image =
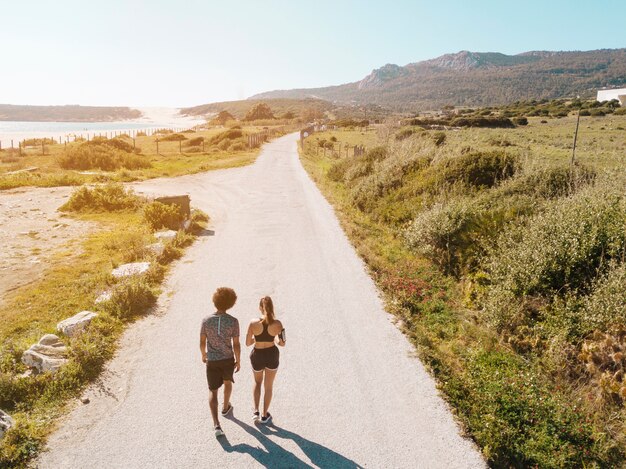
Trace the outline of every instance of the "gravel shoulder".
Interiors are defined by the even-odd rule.
[[[146,317],[129,328],[100,382],[85,391],[90,404],[77,403],[49,440],[49,449],[34,463],[40,468],[293,467],[425,467],[469,468],[486,466],[475,444],[461,436],[455,420],[410,345],[385,312],[378,291],[346,237],[332,209],[301,166],[296,147],[295,133],[268,144],[254,164],[246,167],[137,183],[134,189],[147,195],[190,193],[192,204],[211,214],[211,227],[173,268],[156,314]],[[259,297],[270,294],[288,333],[288,344],[282,351],[271,410],[276,426],[260,429],[251,423],[252,377],[247,348],[242,349],[242,371],[235,376],[234,416],[221,422],[227,437],[218,442],[212,434],[204,366],[199,359],[198,340],[201,318],[213,311],[210,297],[216,286],[232,286],[240,296],[232,312],[240,320],[242,335],[249,320],[256,316]]]

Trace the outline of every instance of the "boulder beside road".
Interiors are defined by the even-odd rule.
[[[40,373],[47,372],[56,372],[61,366],[67,362],[67,349],[57,336],[53,334],[47,334],[41,338],[39,342],[33,345],[22,354],[22,363],[36,370]]]
[[[10,415],[0,409],[0,438],[2,438],[6,432],[7,431],[13,426],[14,422]]]
[[[62,321],[57,324],[57,330],[65,335],[69,337],[73,337],[81,333],[91,321],[95,317],[99,314],[91,311],[81,311],[75,315]]]
[[[126,277],[143,274],[148,270],[150,266],[150,262],[135,262],[121,265],[112,271],[112,275],[117,278],[121,278]]]

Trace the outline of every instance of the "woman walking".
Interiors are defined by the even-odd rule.
[[[254,345],[250,357],[254,374],[255,384],[253,392],[254,404],[254,411],[253,416],[254,420],[266,424],[270,422],[272,417],[268,410],[272,399],[273,385],[279,364],[279,350],[276,343],[281,346],[285,345],[285,333],[282,323],[275,317],[272,299],[268,295],[260,300],[259,309],[262,315],[260,319],[253,319],[249,325],[246,337],[246,346]],[[264,388],[264,400],[263,413],[261,416],[259,410],[262,384]]]

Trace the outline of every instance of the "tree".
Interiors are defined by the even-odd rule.
[[[256,104],[248,111],[243,120],[246,121],[251,121],[265,119],[273,119],[275,118],[271,109],[266,103],[262,102]]]
[[[227,122],[231,120],[235,120],[235,117],[229,112],[225,110],[219,112],[217,116],[210,121],[210,124],[217,125],[225,125],[226,123]]]

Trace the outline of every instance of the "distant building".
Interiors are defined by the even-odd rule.
[[[626,88],[622,88],[620,89],[616,89],[598,90],[597,95],[597,101],[601,102],[604,101],[610,101],[614,99],[619,100],[621,106],[626,105]]]

